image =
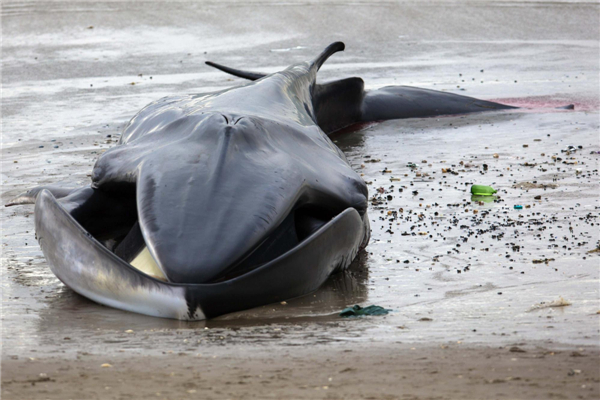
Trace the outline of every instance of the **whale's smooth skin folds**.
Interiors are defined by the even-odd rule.
[[[339,41],[327,47],[317,58],[269,75],[242,71],[211,63],[215,67],[249,80],[246,84],[218,92],[167,97],[150,104],[133,117],[124,130],[118,145],[100,156],[93,169],[91,185],[73,190],[44,185],[21,195],[6,205],[35,203],[36,236],[52,271],[64,284],[85,297],[111,307],[159,317],[198,320],[301,296],[318,289],[334,271],[345,269],[369,240],[366,184],[350,166],[342,152],[330,141],[328,134],[357,123],[393,119],[509,109],[513,107],[452,94],[404,86],[390,87],[366,92],[361,78],[348,78],[324,84],[316,84],[317,71],[329,56],[345,48]]]

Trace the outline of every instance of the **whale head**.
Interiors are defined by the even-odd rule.
[[[342,153],[318,127],[292,118],[268,118],[254,114],[208,112],[180,116],[161,128],[126,142],[104,153],[95,165],[92,176],[94,189],[133,206],[126,209],[137,214],[122,220],[134,221],[126,235],[121,228],[118,237],[111,238],[115,252],[130,261],[146,249],[167,281],[181,283],[209,283],[229,279],[259,267],[292,250],[330,220],[350,207],[364,215],[367,207],[367,191],[365,183],[350,166]],[[132,241],[138,243],[132,250]]]

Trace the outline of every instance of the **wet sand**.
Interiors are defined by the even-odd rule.
[[[599,191],[599,7],[591,3],[494,2],[370,3],[251,3],[62,2],[10,1],[2,3],[3,42],[2,47],[2,202],[33,186],[60,182],[74,186],[86,184],[97,156],[117,142],[122,126],[146,103],[169,94],[210,91],[242,82],[204,66],[206,60],[268,73],[313,56],[332,40],[345,40],[348,49],[330,60],[319,75],[322,80],[361,75],[369,88],[402,83],[528,107],[518,111],[384,122],[333,137],[369,185],[372,241],[347,272],[336,275],[316,293],[297,299],[195,323],[149,318],[103,307],[70,292],[51,273],[35,240],[31,206],[2,209],[2,397],[8,399],[81,398],[397,398],[418,399],[509,398],[513,399],[594,398],[600,397],[599,331]],[[341,319],[338,311],[352,304],[378,304],[394,311],[385,317]],[[482,202],[468,193],[472,183],[491,185],[499,191],[495,202]],[[575,103],[574,111],[553,108]]]
[[[228,341],[226,346],[214,345],[207,349],[177,352],[169,351],[162,355],[151,356],[118,354],[104,355],[81,353],[74,359],[66,360],[58,355],[40,360],[6,360],[3,365],[3,398],[86,399],[128,399],[132,398],[187,399],[273,398],[278,399],[336,399],[347,398],[380,399],[595,399],[598,393],[597,349],[583,349],[571,351],[559,351],[531,345],[494,348],[466,346],[456,343],[434,347],[395,343],[367,345],[335,344],[296,347],[282,346],[275,341],[269,346],[239,346]],[[180,338],[195,339],[198,335],[184,335]],[[216,334],[212,339],[218,342]],[[280,334],[285,337],[285,329]]]

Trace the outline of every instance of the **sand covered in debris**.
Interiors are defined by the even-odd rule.
[[[448,2],[425,3],[328,4],[222,4],[103,2],[39,2],[3,1],[2,201],[36,185],[53,183],[86,184],[95,159],[117,141],[122,127],[143,105],[164,95],[215,90],[242,82],[203,66],[205,59],[268,73],[313,56],[332,40],[345,40],[347,51],[332,58],[319,74],[322,80],[361,75],[369,88],[395,84],[407,84],[504,102],[528,109],[508,112],[397,121],[369,125],[333,138],[368,184],[372,241],[348,272],[333,277],[323,288],[309,296],[197,323],[155,319],[98,306],[66,289],[51,273],[34,238],[32,207],[3,208],[2,225],[2,398],[129,398],[133,395],[169,398],[289,397],[294,398],[598,398],[599,222],[598,4],[476,1],[460,7]],[[386,316],[342,320],[337,313],[352,304],[376,304],[394,311]],[[471,184],[489,185],[498,190],[494,199],[471,198]],[[575,103],[574,111],[553,108]]]

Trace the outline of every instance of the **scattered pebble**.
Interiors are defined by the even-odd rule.
[[[554,259],[552,258],[545,258],[543,259],[534,259],[531,261],[535,264],[540,264],[544,263],[547,264],[552,261],[554,261]]]

